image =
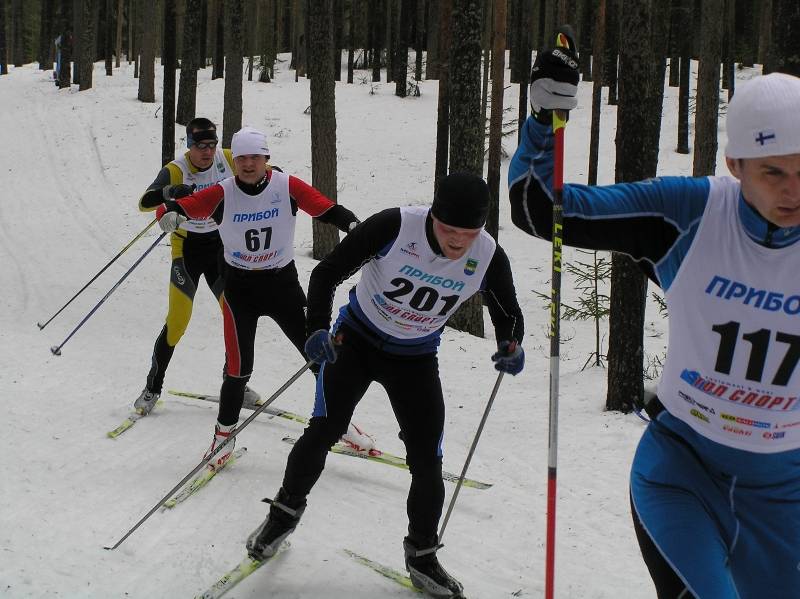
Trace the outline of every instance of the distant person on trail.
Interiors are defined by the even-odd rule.
[[[226,373],[221,387],[219,411],[213,440],[206,457],[235,430],[244,400],[245,388],[253,370],[256,327],[259,316],[271,317],[303,356],[306,335],[305,294],[300,285],[294,259],[294,236],[296,216],[298,208],[323,222],[332,224],[345,233],[358,224],[358,219],[350,210],[334,202],[305,182],[268,165],[270,154],[264,133],[246,126],[232,137],[231,151],[237,174],[191,195],[182,194],[163,199],[157,213],[162,230],[172,231],[188,222],[214,222],[222,241],[224,264],[219,291],[223,314],[226,361]],[[232,441],[208,464],[213,468],[220,468],[227,462],[234,448]]]
[[[172,259],[170,267],[169,304],[166,322],[156,340],[151,359],[151,366],[144,388],[134,404],[135,410],[142,415],[149,414],[160,397],[165,374],[177,345],[187,328],[192,314],[194,297],[202,275],[218,302],[222,291],[222,281],[219,268],[219,255],[223,248],[217,224],[211,217],[186,220],[170,236]],[[213,122],[205,118],[195,118],[186,125],[187,151],[161,169],[155,180],[144,193],[139,202],[140,211],[154,211],[166,201],[187,196],[195,190],[202,190],[236,174],[232,151],[218,147],[217,129]],[[248,388],[246,392],[248,401],[254,403],[259,399],[258,394]]]
[[[289,455],[283,482],[264,521],[247,539],[247,552],[255,559],[270,558],[297,525],[306,506],[306,498],[323,471],[328,451],[347,426],[355,408],[373,380],[385,388],[401,430],[411,475],[407,506],[409,525],[403,544],[412,583],[434,597],[461,597],[462,585],[442,568],[436,556],[438,548],[437,526],[443,507],[442,450],[445,411],[437,354],[444,324],[463,302],[482,290],[495,328],[498,350],[492,357],[497,369],[515,375],[523,369],[523,318],[517,302],[509,261],[504,251],[484,229],[489,199],[488,185],[479,177],[458,172],[442,179],[432,207],[389,208],[371,216],[346,237],[311,273],[308,294],[308,339],[304,347],[309,358],[321,363],[314,412],[309,425]],[[337,286],[360,268],[361,277],[329,333],[333,298]]]
[[[563,244],[582,248],[620,252],[630,255],[664,291],[669,312],[669,347],[657,395],[644,406],[651,418],[634,457],[630,481],[632,514],[639,545],[660,599],[752,599],[800,597],[800,329],[800,105],[800,79],[775,72],[738,84],[727,111],[726,165],[733,177],[664,177],[600,187],[571,184],[563,187]],[[533,68],[530,95],[533,113],[527,120],[508,174],[513,223],[528,233],[549,240],[552,232],[553,137],[550,111],[575,108],[578,74],[574,52],[563,48],[539,53]]]

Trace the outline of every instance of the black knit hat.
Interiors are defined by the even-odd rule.
[[[476,229],[484,226],[487,218],[490,196],[488,186],[482,178],[465,172],[456,172],[442,178],[439,183],[438,189],[431,208],[431,214],[441,222],[454,227]]]

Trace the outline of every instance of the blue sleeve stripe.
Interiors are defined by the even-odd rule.
[[[701,218],[697,218],[685,232],[684,230],[675,241],[670,249],[660,261],[654,267],[655,272],[660,282],[661,288],[666,292],[671,285],[679,269],[683,259],[687,254],[699,226]]]

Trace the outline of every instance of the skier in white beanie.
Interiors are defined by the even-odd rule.
[[[172,230],[187,219],[212,218],[218,223],[223,246],[224,268],[224,286],[220,300],[223,308],[226,357],[226,373],[221,387],[219,410],[214,436],[208,455],[229,436],[236,426],[243,403],[245,387],[252,373],[256,327],[259,316],[271,317],[306,360],[304,346],[306,339],[305,294],[300,285],[294,259],[294,236],[296,215],[299,208],[322,222],[331,223],[346,234],[360,221],[350,210],[334,202],[305,182],[268,164],[270,153],[264,133],[252,127],[245,127],[233,135],[231,147],[237,174],[199,192],[174,200],[167,200],[156,212],[163,230]],[[234,443],[229,443],[208,466],[222,468],[233,453]],[[368,438],[362,436],[355,442],[363,446]]]
[[[726,163],[733,177],[666,177],[607,186],[563,185],[563,245],[628,253],[664,292],[669,312],[669,346],[657,394],[644,407],[652,420],[642,436],[632,465],[630,496],[636,537],[659,598],[759,599],[767,597],[798,597],[800,587],[800,279],[800,78],[772,73],[738,85],[728,109]],[[575,108],[578,77],[574,51],[563,48],[538,53],[532,74],[533,115],[526,120],[508,175],[513,223],[530,234],[550,240],[552,227],[553,136],[550,112]]]
[[[270,152],[267,143],[266,137],[264,133],[250,126],[245,126],[232,136],[231,150],[234,158],[246,155],[263,155],[269,158]]]

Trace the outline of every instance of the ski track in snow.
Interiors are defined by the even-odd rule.
[[[166,513],[157,512],[116,551],[104,551],[198,463],[211,438],[217,407],[164,395],[165,404],[115,441],[105,435],[122,421],[143,385],[153,344],[166,312],[169,246],[162,242],[55,358],[47,349],[62,339],[160,233],[155,227],[41,333],[37,328],[153,218],[137,211],[138,198],[160,167],[161,120],[152,116],[161,104],[138,103],[131,65],[124,65],[109,78],[97,62],[92,91],[56,90],[49,75],[28,64],[0,78],[0,124],[7,140],[2,150],[3,196],[0,206],[0,284],[5,291],[0,326],[0,395],[6,416],[3,481],[0,497],[0,596],[12,599],[42,597],[189,597],[203,590],[242,558],[245,538],[267,513],[261,499],[276,493],[290,448],[280,437],[301,434],[300,424],[261,416],[236,439],[249,453],[189,501]],[[549,245],[526,236],[510,224],[507,202],[501,201],[501,242],[510,257],[526,322],[527,367],[520,376],[505,378],[467,475],[495,484],[489,491],[463,489],[445,534],[441,560],[474,598],[541,597],[544,585],[548,378],[547,309],[531,290],[549,292]],[[556,572],[556,595],[575,598],[652,597],[653,591],[630,525],[627,488],[628,468],[643,425],[636,416],[604,413],[605,370],[581,369],[595,342],[592,323],[564,322],[561,373]],[[325,472],[310,497],[308,509],[286,555],[244,581],[229,597],[334,598],[411,597],[410,593],[343,555],[344,547],[401,570],[408,472],[343,456],[329,455]],[[396,99],[393,84],[337,84],[338,199],[362,218],[387,207],[430,202],[435,139],[436,83],[424,81],[420,98]],[[439,361],[447,404],[444,468],[459,473],[496,377],[489,360],[495,344],[487,316],[487,340],[446,330]],[[274,84],[244,83],[244,122],[267,131],[273,163],[311,183],[308,85],[280,62]],[[219,310],[204,283],[199,284],[191,325],[175,354],[163,387],[217,394],[224,355]],[[266,397],[301,366],[298,355],[270,320],[261,319],[256,344],[256,362],[251,384]],[[387,452],[405,454],[384,390],[371,386],[353,417]],[[591,84],[584,82],[567,130],[567,180],[585,181]],[[675,174],[691,172],[691,157],[674,155],[676,89],[667,88],[660,171]],[[209,67],[199,73],[197,112],[222,124],[223,80],[211,81]],[[312,409],[314,380],[306,374],[274,404],[305,415]],[[297,266],[304,287],[311,270],[311,219],[300,213],[296,232]],[[614,107],[604,106],[600,183],[613,181]],[[667,329],[656,311],[648,311],[647,352],[663,353]],[[505,105],[516,114],[516,85],[506,90]],[[334,307],[342,305],[355,278],[338,289]],[[176,124],[176,151],[182,151],[184,131]],[[565,274],[564,300],[576,299]],[[513,154],[512,135],[504,148]],[[454,485],[446,484],[448,503]]]

